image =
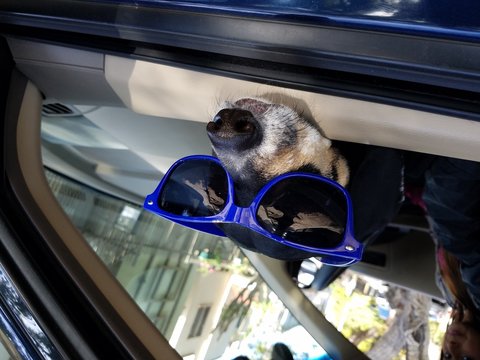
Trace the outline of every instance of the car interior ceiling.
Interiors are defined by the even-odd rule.
[[[55,135],[66,128],[59,129],[54,117],[44,112],[45,124],[42,128],[44,165],[54,170],[72,174],[91,186],[137,203],[142,203],[142,194],[147,194],[173,161],[183,156],[196,153],[208,154],[211,150],[204,129],[220,100],[245,95],[279,94],[287,101],[294,99],[298,110],[312,113],[327,137],[335,140],[396,148],[409,151],[480,161],[479,141],[480,128],[472,122],[459,117],[355,99],[293,89],[287,89],[194,70],[66,46],[37,42],[11,37],[8,42],[17,67],[44,95],[43,107],[57,103],[77,112],[74,122],[68,122],[74,115],[64,116],[63,124],[73,135],[83,132],[109,146],[100,153],[90,152],[95,145],[83,143],[84,139],[73,139],[68,143],[62,143]],[[356,271],[427,293],[437,298],[441,296],[434,282],[435,265],[433,247],[423,215],[408,202],[393,223],[366,253],[366,260],[352,267]],[[326,321],[299,293],[290,290],[295,286],[283,263],[246,251],[247,256],[300,321],[304,321],[314,337],[322,337],[318,325]],[[318,289],[327,286],[335,275],[329,274]],[[334,329],[326,323],[322,331],[330,331],[332,337]],[[409,245],[413,240],[417,246],[413,254]],[[171,134],[189,134],[178,138]],[[93,169],[89,165],[92,161],[97,163]],[[73,161],[84,166],[72,166]],[[417,273],[415,277],[408,276],[413,272]]]

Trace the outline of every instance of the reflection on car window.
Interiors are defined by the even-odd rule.
[[[17,348],[18,344],[14,344],[10,337],[2,330],[4,329],[0,329],[0,359],[17,360],[23,359],[22,357],[17,350]]]
[[[143,210],[140,206],[100,192],[50,170],[46,169],[46,175],[51,188],[58,201],[89,244],[154,324],[184,358],[209,359],[231,359],[242,354],[252,359],[270,359],[270,353],[274,343],[281,342],[289,346],[296,359],[320,358],[329,359],[324,351],[298,323],[252,267],[239,248],[228,239],[194,231],[163,219]]]

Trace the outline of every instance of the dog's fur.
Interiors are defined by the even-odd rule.
[[[300,114],[291,106],[257,97],[247,97],[232,101],[224,101],[217,114],[207,126],[207,131],[212,144],[213,151],[228,171],[234,182],[237,205],[245,207],[250,205],[258,191],[271,179],[284,173],[298,171],[316,173],[332,179],[345,186],[349,178],[349,172],[346,160],[331,145],[331,141],[323,136],[316,122]],[[260,252],[271,257],[288,260],[303,259],[315,255],[291,248],[269,240],[260,235],[237,226],[224,224],[221,227],[225,233],[243,247]]]
[[[207,127],[214,153],[222,162],[233,178],[236,188],[241,194],[241,202],[247,201],[267,182],[278,175],[289,172],[298,171],[317,173],[332,179],[344,186],[348,183],[349,172],[346,161],[331,145],[331,141],[322,135],[317,123],[301,115],[289,106],[272,102],[264,98],[246,97],[232,102],[228,101],[223,103],[214,119]]]

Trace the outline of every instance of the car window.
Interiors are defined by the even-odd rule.
[[[91,247],[155,326],[184,358],[195,357],[231,359],[243,355],[253,359],[269,358],[274,343],[282,342],[289,346],[296,358],[329,358],[323,349],[296,320],[254,268],[242,251],[228,239],[195,231],[156,216],[141,207],[142,195],[151,192],[162,176],[162,172],[149,166],[129,151],[128,147],[121,143],[83,116],[90,112],[102,112],[101,107],[68,106],[69,114],[57,104],[44,105],[42,121],[42,150],[47,180],[57,200]],[[391,294],[403,290],[393,285],[347,270],[327,288],[320,291],[302,284],[309,282],[320,263],[304,262],[297,278],[305,294],[336,328],[363,352],[368,353],[382,336],[387,334],[403,304],[393,305]],[[426,296],[423,317],[429,325],[430,352],[438,355],[440,343],[448,318],[448,308],[441,302]],[[128,175],[128,171],[144,173],[145,183],[132,182],[129,193],[114,187],[100,187],[98,176]],[[78,170],[88,165],[95,166],[97,179],[79,176]],[[414,296],[414,291],[403,295],[407,298]],[[116,156],[108,156],[109,151],[117,152]]]
[[[160,218],[146,211],[139,205],[99,191],[45,167],[45,173],[49,184],[60,204],[95,252],[154,324],[181,356],[230,359],[242,355],[254,359],[269,358],[274,344],[280,342],[286,344],[297,358],[329,358],[321,347],[295,319],[271,290],[240,250],[229,239],[197,232]]]
[[[185,359],[229,359],[241,355],[256,358],[269,358],[275,341],[287,344],[298,358],[328,356],[302,326],[301,320],[321,344],[323,339],[291,303],[298,298],[288,301],[273,281],[273,276],[227,239],[190,230],[147,213],[141,206],[145,195],[151,192],[172,162],[187,154],[212,153],[203,128],[214,102],[242,93],[277,91],[301,95],[298,109],[314,104],[325,136],[336,140],[478,160],[477,124],[475,82],[477,67],[471,64],[477,25],[470,17],[457,21],[446,6],[433,7],[414,0],[401,2],[392,8],[379,3],[366,2],[360,5],[348,2],[303,3],[253,2],[244,5],[229,1],[212,10],[208,1],[185,1],[182,6],[145,0],[142,6],[132,7],[129,0],[105,2],[104,10],[112,15],[93,20],[88,4],[78,4],[79,12],[65,9],[36,24],[33,8],[7,16],[6,21],[12,25],[8,42],[18,71],[36,94],[35,101],[24,106],[34,110],[43,98],[42,129],[42,156],[46,179],[57,201],[83,237],[83,241],[61,215],[58,224],[51,221],[62,211],[37,195],[44,190],[23,161],[21,169],[35,200],[27,203],[40,207],[59,237],[47,244],[64,268],[102,316],[106,315],[104,300],[118,316],[112,330],[127,325],[140,340],[147,318]],[[361,264],[343,272],[326,288],[317,288],[317,273],[324,267],[312,258],[301,265],[299,273],[291,272],[288,284],[300,287],[304,295],[344,337],[369,356],[384,343],[397,348],[396,324],[409,322],[400,337],[429,344],[429,356],[438,359],[439,345],[451,310],[442,299],[432,295],[431,265],[426,276],[419,265],[408,274],[415,289],[428,288],[424,294],[403,286],[401,276],[389,277],[373,269],[364,274],[378,274],[382,280],[363,274]],[[417,243],[400,256],[392,256],[400,267],[417,258]],[[43,30],[27,41],[20,20],[24,18],[33,27],[41,23]],[[35,130],[32,113],[21,111],[22,126]],[[325,347],[330,349],[351,344],[326,337]],[[129,299],[127,293],[146,315],[122,307]],[[103,297],[84,287],[79,277],[88,278]],[[409,348],[397,351],[395,358],[412,358]],[[26,147],[19,157],[34,158],[35,153]],[[36,230],[44,235],[54,231],[36,223]],[[113,276],[121,287],[104,286],[103,279],[113,282]],[[149,337],[149,349],[154,348],[160,337]],[[429,48],[428,57],[417,49]],[[72,41],[71,49],[59,44]],[[22,143],[37,145],[36,139]],[[107,45],[105,54],[96,51]],[[23,137],[11,137],[21,144]],[[76,266],[86,274],[71,270]],[[331,39],[320,44],[318,39]]]

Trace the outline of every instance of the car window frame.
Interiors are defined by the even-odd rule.
[[[5,120],[4,135],[7,139],[4,150],[6,163],[2,164],[6,175],[2,188],[5,201],[1,204],[2,212],[9,226],[16,231],[16,237],[0,239],[5,250],[2,260],[10,265],[9,272],[14,274],[16,281],[30,296],[26,299],[37,319],[59,350],[68,357],[77,356],[84,358],[101,358],[107,355],[120,359],[139,358],[180,358],[131,299],[85,242],[53,196],[45,178],[40,152],[40,120],[42,97],[38,89],[21,74],[15,71],[12,75]]]

